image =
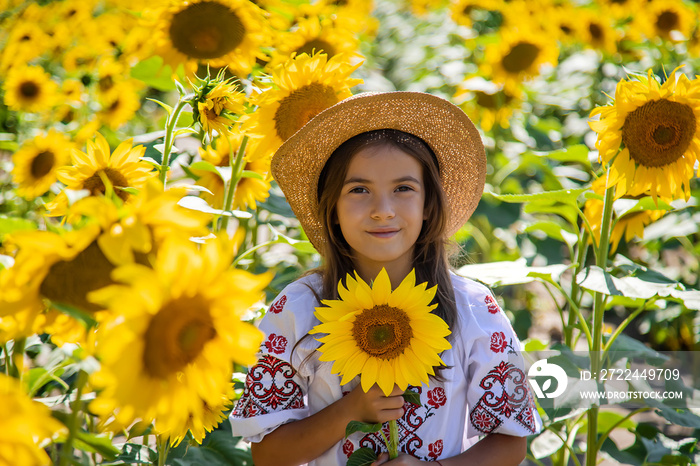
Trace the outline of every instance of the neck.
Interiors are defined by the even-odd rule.
[[[383,268],[385,269],[390,279],[392,287],[392,290],[396,288],[410,272],[412,268],[412,263],[405,261],[398,261],[387,263],[381,263],[377,262],[369,263],[358,263],[356,260],[356,269],[361,278],[368,283],[372,282]]]

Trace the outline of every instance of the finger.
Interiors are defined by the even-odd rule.
[[[382,410],[379,414],[379,422],[383,423],[388,421],[401,419],[400,418],[404,415],[404,411],[403,407],[398,409]]]
[[[395,385],[392,391],[389,396],[397,396],[401,395],[406,391],[402,389],[397,385]]]

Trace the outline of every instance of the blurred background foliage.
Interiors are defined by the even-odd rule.
[[[614,106],[619,81],[644,82],[648,75],[662,83],[686,75],[693,83],[683,97],[699,118],[700,92],[694,80],[700,61],[700,30],[696,3],[678,0],[514,1],[494,0],[363,0],[331,1],[237,0],[155,1],[146,6],[137,0],[40,1],[0,0],[0,18],[0,270],[0,329],[5,373],[24,382],[23,390],[50,407],[56,424],[27,443],[42,449],[25,463],[104,464],[155,462],[173,464],[251,464],[246,445],[232,441],[227,423],[209,422],[211,433],[184,430],[187,441],[168,447],[168,436],[150,426],[151,419],[107,431],[80,402],[81,374],[96,374],[101,359],[89,338],[70,339],[49,309],[80,322],[90,334],[97,324],[77,304],[64,305],[36,283],[32,331],[19,332],[16,292],[22,244],[33,259],[49,257],[44,249],[66,247],[76,256],[79,246],[23,239],[26,232],[84,231],[99,215],[101,207],[81,208],[74,222],[60,209],[117,188],[116,197],[141,196],[148,188],[102,178],[101,193],[68,181],[79,178],[79,162],[70,154],[99,152],[98,133],[105,138],[106,156],[120,146],[154,174],[167,175],[168,186],[182,188],[171,228],[187,237],[228,236],[232,265],[257,277],[272,271],[264,296],[241,317],[255,323],[281,288],[320,262],[269,173],[269,158],[288,132],[280,131],[280,104],[320,83],[333,91],[331,102],[315,94],[290,111],[318,111],[352,92],[402,90],[429,92],[458,103],[479,127],[488,155],[487,191],[470,222],[455,236],[455,267],[492,285],[520,336],[532,348],[581,347],[581,325],[565,296],[570,296],[590,318],[595,295],[586,293],[579,275],[597,263],[583,217],[586,212],[599,236],[606,170],[590,123],[593,109]],[[660,176],[652,182],[666,187],[647,189],[615,200],[608,272],[617,278],[636,277],[689,293],[700,288],[700,185],[692,173],[682,189]],[[700,351],[700,315],[697,295],[618,293],[606,290],[603,334],[623,324],[625,335],[656,351]],[[625,417],[601,418],[601,429],[626,428],[634,434],[634,443],[624,450],[604,442],[601,455],[628,464],[689,464],[697,461],[698,418],[686,417],[680,422],[665,410],[665,420],[638,424]],[[550,432],[566,432],[568,442],[531,442],[529,462],[577,463],[589,448],[576,432],[583,421],[545,417]],[[20,447],[0,439],[0,461],[19,456]],[[697,161],[698,133],[694,126],[686,158]],[[240,395],[244,366],[233,357],[236,393]],[[127,213],[99,225],[103,233],[136,214]],[[16,390],[7,387],[5,401],[15,403]],[[301,54],[323,51],[327,57],[312,59]],[[129,182],[137,179],[136,171],[125,171]],[[287,113],[290,120],[313,117]],[[189,221],[203,228],[179,228]],[[294,74],[291,63],[308,72]],[[656,197],[657,189],[674,195]]]

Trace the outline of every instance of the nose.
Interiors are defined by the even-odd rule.
[[[377,220],[393,218],[395,215],[395,211],[394,207],[393,202],[390,195],[379,194],[375,198],[372,208],[371,215],[372,218]]]

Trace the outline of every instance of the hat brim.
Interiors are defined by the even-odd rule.
[[[396,92],[358,94],[333,105],[317,115],[286,141],[275,153],[272,160],[271,171],[312,244],[323,254],[325,243],[322,224],[318,210],[317,187],[321,171],[336,148],[352,137],[365,132],[381,129],[395,129],[417,136],[427,143],[437,157],[442,184],[449,207],[447,233],[450,237],[463,226],[476,208],[483,192],[486,170],[486,158],[483,143],[475,126],[460,108],[442,98],[426,93],[400,91]]]

